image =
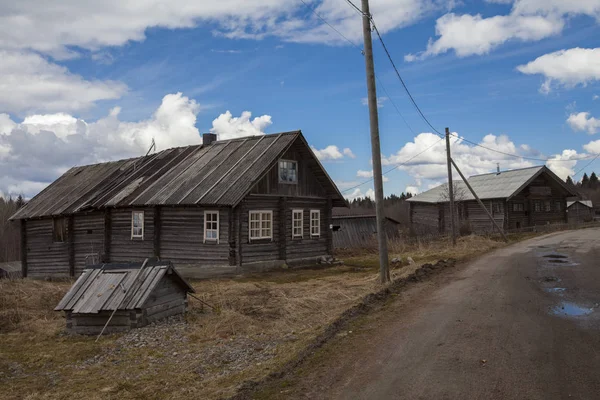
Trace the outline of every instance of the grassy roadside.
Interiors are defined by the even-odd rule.
[[[68,289],[71,283],[29,281],[0,282],[0,385],[5,388],[3,398],[60,399],[69,397],[137,399],[192,398],[214,399],[233,395],[244,381],[258,381],[292,360],[346,310],[354,305],[368,294],[383,289],[378,282],[376,252],[364,251],[339,255],[348,265],[326,268],[282,271],[243,277],[192,282],[198,293],[206,302],[214,306],[214,311],[191,298],[186,320],[177,320],[136,330],[127,334],[107,336],[94,344],[95,338],[67,335],[63,334],[64,318],[51,310]],[[426,244],[408,245],[390,244],[391,257],[412,257],[416,264],[398,266],[391,271],[394,280],[410,275],[420,264],[440,259],[453,258],[463,261],[507,244],[485,237],[469,236],[460,239],[457,247],[453,248],[445,241]]]

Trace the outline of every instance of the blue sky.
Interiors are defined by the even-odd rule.
[[[33,195],[71,166],[143,154],[153,136],[160,148],[199,142],[199,133],[213,131],[223,138],[300,129],[317,152],[332,177],[344,191],[369,178],[371,157],[363,55],[312,14],[299,0],[223,1],[220,6],[188,7],[143,10],[132,16],[120,3],[99,10],[92,2],[48,9],[36,0],[28,0],[19,5],[0,5],[0,21],[16,16],[39,23],[39,35],[9,26],[0,32],[0,50],[7,61],[1,69],[0,87],[12,95],[0,100],[0,193]],[[506,152],[538,158],[560,158],[547,164],[564,178],[588,164],[590,155],[600,152],[600,141],[593,135],[600,131],[600,71],[600,0],[561,1],[557,0],[500,0],[478,1],[426,0],[371,0],[373,16],[394,59],[421,109],[440,132],[447,126],[460,136]],[[385,194],[424,190],[445,180],[444,148],[413,109],[379,43],[374,43],[376,71],[390,99],[378,84],[380,125],[384,170],[391,169],[431,145],[430,151],[386,175]],[[543,163],[505,156],[456,141],[452,150],[467,174],[483,173],[495,168],[498,161],[504,170]],[[313,0],[307,4],[362,48],[360,16],[343,0]],[[347,191],[349,197],[370,194],[371,183]],[[595,162],[585,170],[600,169]],[[405,125],[392,100],[409,125]]]

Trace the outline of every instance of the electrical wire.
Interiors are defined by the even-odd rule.
[[[382,173],[382,175],[385,175],[408,163],[426,152],[443,140],[442,138],[437,141],[422,151],[403,162],[398,164],[392,168]],[[355,189],[359,187],[372,181],[373,181],[373,177],[363,182],[352,187],[346,189],[341,192],[343,194]]]
[[[310,10],[313,14],[323,22],[354,47],[360,50],[362,54],[363,50],[360,47],[349,39],[338,30],[325,19],[321,16],[311,7],[303,0],[298,0],[300,1],[304,4],[306,8]]]
[[[600,154],[598,154],[589,162],[583,167],[578,170],[572,177],[574,178],[576,176],[588,167],[595,161],[600,157]]]

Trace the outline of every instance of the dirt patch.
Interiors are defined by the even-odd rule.
[[[330,340],[342,333],[353,320],[360,316],[365,314],[382,305],[389,299],[390,295],[397,293],[412,282],[417,282],[436,271],[456,265],[456,259],[450,259],[431,264],[425,264],[418,268],[411,274],[405,277],[395,280],[386,287],[375,293],[372,293],[362,298],[360,302],[343,313],[333,322],[311,343],[294,359],[288,363],[280,370],[270,374],[261,381],[246,381],[235,396],[231,397],[230,400],[248,400],[252,398],[253,393],[260,389],[261,386],[266,385],[275,380],[282,378],[294,370],[313,354]]]

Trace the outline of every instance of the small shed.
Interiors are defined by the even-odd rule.
[[[375,210],[338,208],[333,209],[332,225],[333,235],[333,244],[335,249],[344,248],[359,248],[369,244],[376,240],[377,226]],[[385,230],[388,238],[394,238],[399,236],[400,228],[400,222],[387,215],[385,217]]]
[[[121,332],[146,325],[154,321],[185,312],[187,305],[187,293],[193,293],[194,289],[177,271],[169,261],[160,261],[153,263],[147,261],[143,263],[105,264],[86,269],[57,306],[54,311],[65,311],[67,329],[70,333],[83,334],[99,334],[107,324],[105,333]]]
[[[594,216],[594,212],[593,205],[591,200],[577,200],[573,201],[567,201],[568,221],[570,223],[576,223],[589,222],[593,220]]]

